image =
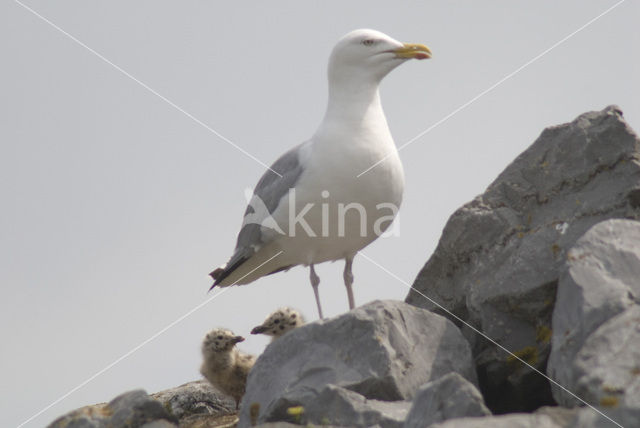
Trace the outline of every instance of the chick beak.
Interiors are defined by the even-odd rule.
[[[265,332],[267,328],[261,325],[252,329],[251,334],[260,334]]]
[[[235,336],[233,340],[234,345],[236,343],[242,342],[246,339],[244,337],[240,336]]]

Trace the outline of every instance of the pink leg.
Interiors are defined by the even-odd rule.
[[[353,293],[352,286],[354,278],[352,272],[352,265],[354,256],[349,256],[345,258],[344,281],[347,290],[349,305],[350,310],[355,308],[355,301]]]
[[[318,288],[320,281],[320,279],[316,273],[312,263],[310,266],[310,281],[313,288],[314,293],[317,305],[320,320],[323,319],[323,315],[320,301]]]

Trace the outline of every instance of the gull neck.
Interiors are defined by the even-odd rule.
[[[324,117],[323,124],[341,127],[362,127],[374,123],[386,125],[386,120],[382,109],[379,92],[379,83],[365,80],[359,81],[350,80],[344,81],[337,81],[330,81],[327,109]]]

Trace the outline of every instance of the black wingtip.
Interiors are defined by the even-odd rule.
[[[211,287],[210,290],[223,281],[249,258],[243,257],[234,263],[230,265],[228,264],[223,267],[219,267],[212,271],[209,275],[214,279],[214,283]],[[235,284],[229,284],[234,285]]]
[[[208,291],[210,292],[219,282],[223,273],[224,273],[224,269],[222,268],[217,268],[208,275],[212,277],[214,281],[214,282],[211,286]]]
[[[224,269],[220,267],[212,271],[209,275],[210,276],[215,280],[217,281],[221,276],[224,272]]]

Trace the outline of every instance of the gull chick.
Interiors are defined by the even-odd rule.
[[[247,377],[255,362],[255,357],[241,352],[235,347],[236,344],[245,340],[242,336],[237,336],[228,329],[214,329],[205,336],[202,345],[203,362],[201,366],[200,372],[211,384],[222,392],[234,398],[237,409],[243,394],[244,396]]]
[[[212,287],[248,284],[263,276],[287,270],[296,265],[308,266],[319,315],[322,319],[322,310],[318,289],[320,280],[313,266],[327,261],[346,260],[343,275],[350,310],[354,308],[352,263],[356,254],[380,236],[391,224],[401,204],[404,186],[403,168],[383,111],[379,91],[379,83],[391,71],[408,60],[431,58],[429,47],[419,44],[402,43],[378,31],[362,29],[350,32],[339,40],[330,56],[328,66],[328,103],[323,120],[311,138],[283,154],[264,174],[257,184],[245,213],[234,252],[228,262],[210,274],[215,281]]]
[[[278,309],[268,316],[262,324],[252,329],[251,334],[264,334],[272,337],[272,341],[278,338],[291,330],[303,325],[304,323],[304,319],[298,311],[287,307],[283,307]]]

